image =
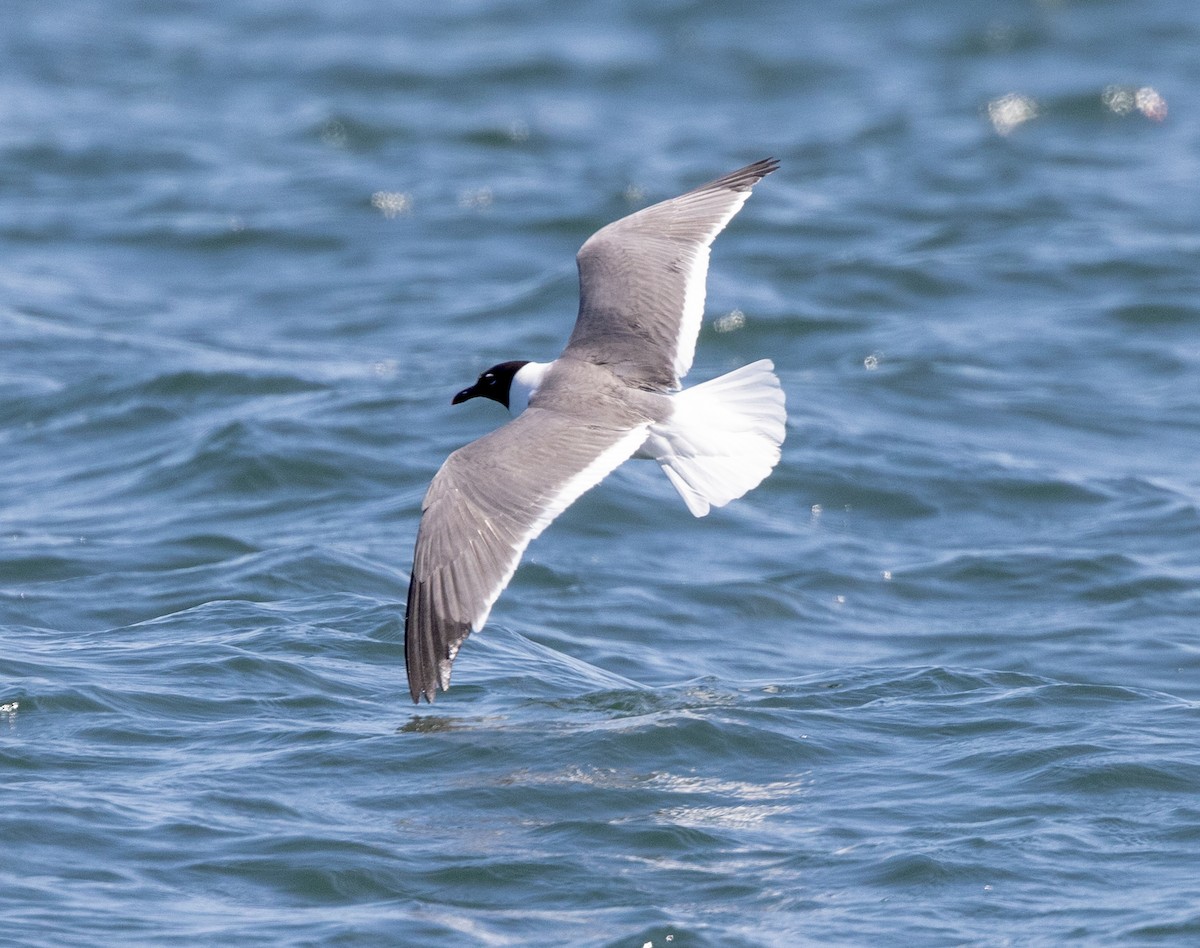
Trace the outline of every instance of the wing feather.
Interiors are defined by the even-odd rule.
[[[666,391],[675,389],[690,368],[703,315],[710,244],[747,200],[752,186],[779,166],[775,159],[763,159],[677,197],[648,207],[606,226],[587,239],[577,255],[580,280],[579,317],[563,354],[606,366],[637,386]]]
[[[619,429],[588,425],[573,416],[533,406],[511,422],[451,454],[433,480],[424,501],[408,595],[405,635],[407,672],[413,701],[432,701],[438,688],[448,689],[453,658],[467,635],[482,628],[496,599],[512,577],[524,549],[562,511],[635,452],[645,439],[648,423]]]

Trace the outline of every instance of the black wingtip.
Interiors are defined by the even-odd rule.
[[[768,157],[752,163],[722,176],[714,180],[693,189],[692,194],[714,190],[722,190],[745,191],[750,189],[764,177],[778,169],[780,165],[779,160],[773,157]]]
[[[432,703],[433,699],[428,690],[413,675],[409,676],[410,693],[414,705],[420,705],[422,697],[428,703]]]
[[[736,188],[749,188],[767,175],[777,170],[780,165],[779,160],[773,157],[767,157],[735,171],[721,179],[729,182],[726,186]]]
[[[406,654],[406,663],[411,697],[415,705],[420,705],[422,697],[428,705],[433,703],[438,691],[438,683],[435,668],[431,666],[427,667],[425,662],[419,657]],[[406,630],[406,640],[408,637],[408,630]]]

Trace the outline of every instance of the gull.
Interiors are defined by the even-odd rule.
[[[755,488],[778,463],[786,425],[784,398],[772,361],[764,359],[685,390],[680,381],[690,370],[702,321],[711,244],[749,197],[752,187],[779,165],[769,157],[609,224],[588,238],[577,254],[581,302],[573,331],[560,356],[551,362],[506,361],[487,369],[473,385],[453,395],[452,405],[483,396],[507,407],[514,419],[450,454],[432,481],[422,504],[407,601],[404,642],[408,680],[414,704],[449,688],[452,663],[467,636],[481,630],[528,544],[584,493],[632,456],[656,460],[692,514],[698,518]]]

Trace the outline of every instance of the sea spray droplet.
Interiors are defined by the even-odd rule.
[[[729,313],[717,319],[714,324],[715,331],[722,333],[726,333],[736,331],[744,327],[746,322],[745,313],[738,309],[734,309]]]
[[[1151,87],[1142,87],[1137,90],[1134,97],[1136,107],[1141,114],[1154,121],[1161,122],[1166,118],[1168,110],[1165,98]]]
[[[1036,101],[1031,97],[1017,93],[1010,93],[989,102],[987,108],[988,116],[996,132],[1002,136],[1007,136],[1019,126],[1037,117],[1038,109]]]
[[[410,213],[412,206],[412,199],[410,195],[404,192],[388,191],[377,191],[372,195],[371,202],[372,206],[383,213],[386,218],[393,219],[399,215]]]

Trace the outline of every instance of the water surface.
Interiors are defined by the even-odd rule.
[[[0,750],[3,932],[14,944],[506,944],[662,945],[1194,943],[1200,933],[1200,584],[1200,200],[1199,13],[1193,3],[1006,2],[989,6],[871,0],[833,4],[455,2],[427,7],[347,2],[11,3],[0,49]],[[484,632],[462,649],[450,694],[414,709],[403,676],[403,600],[422,492],[448,452],[504,420],[498,405],[448,401],[484,367],[508,358],[553,358],[569,332],[576,305],[574,250],[605,222],[768,154],[783,161],[716,244],[694,382],[766,356],[777,362],[791,417],[782,463],[760,490],[695,521],[654,466],[629,465],[583,499],[534,544]]]

